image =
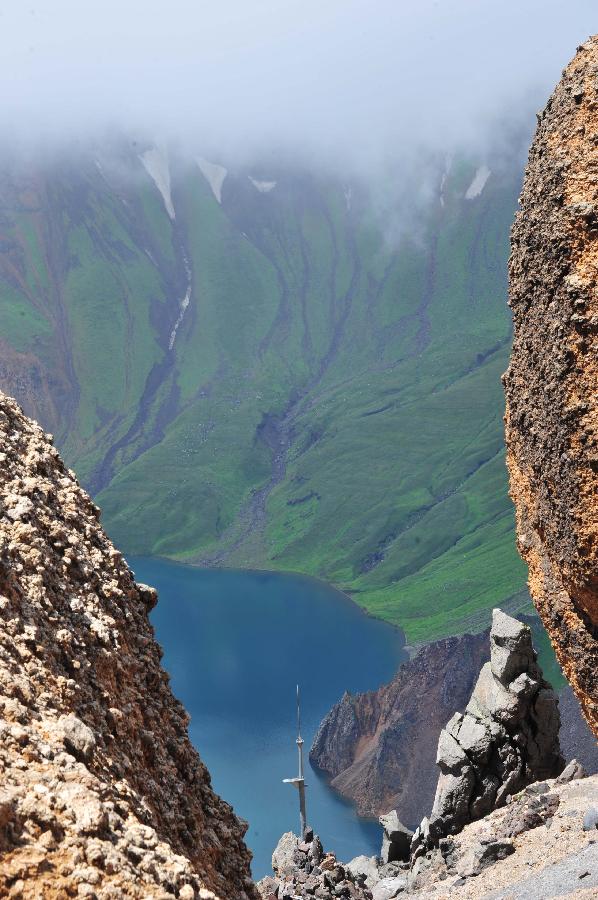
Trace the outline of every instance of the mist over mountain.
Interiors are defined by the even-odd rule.
[[[92,136],[102,141],[112,130],[143,134],[151,140],[176,138],[193,147],[194,142],[232,162],[283,150],[295,158],[370,173],[394,160],[419,158],[422,147],[443,153],[464,150],[480,155],[504,142],[504,122],[529,123],[531,113],[543,102],[560,64],[596,22],[592,0],[572,0],[565,11],[559,0],[531,0],[519,5],[461,0],[447,4],[432,0],[380,0],[372,5],[356,0],[331,0],[327,3],[263,0],[250,4],[235,0],[215,4],[185,0],[138,2],[55,0],[51,3],[5,4],[0,12],[1,86],[0,122],[5,146],[15,142],[46,151],[50,142],[68,146]]]

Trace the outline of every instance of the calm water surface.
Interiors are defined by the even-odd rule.
[[[379,825],[356,818],[352,807],[340,799],[310,767],[306,755],[322,717],[347,689],[353,692],[371,689],[390,679],[405,656],[401,632],[366,616],[341,593],[320,582],[299,576],[228,570],[203,570],[156,560],[135,558],[130,561],[138,579],[158,588],[160,600],[151,617],[165,654],[164,663],[171,676],[173,689],[191,715],[190,736],[211,772],[214,787],[250,825],[246,839],[254,854],[253,875],[258,878],[270,871],[271,853],[283,831],[298,830],[298,791],[281,780],[297,774],[295,707],[296,683],[301,683],[303,731],[305,741],[308,820],[321,836],[326,849],[332,849],[345,861],[360,853],[378,853],[381,837]]]

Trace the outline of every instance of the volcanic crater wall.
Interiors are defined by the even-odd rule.
[[[512,253],[510,263],[510,301],[514,323],[514,339],[510,365],[504,379],[507,399],[506,430],[511,494],[516,506],[518,547],[529,568],[529,589],[556,650],[559,661],[579,700],[592,730],[598,735],[598,180],[598,36],[581,45],[539,118],[536,135],[531,149],[518,212],[512,233]]]
[[[22,413],[18,405],[0,393],[0,895],[26,898],[84,896],[105,900],[124,897],[240,900],[255,897],[249,869],[250,855],[243,841],[245,826],[211,789],[210,775],[187,738],[188,716],[171,692],[147,613],[157,600],[153,589],[136,584],[126,563],[107,538],[98,522],[99,512],[60,459],[48,436]]]

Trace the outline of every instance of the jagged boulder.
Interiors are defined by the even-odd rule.
[[[532,643],[530,628],[495,608],[490,636],[491,658],[483,667],[464,714],[456,713],[442,731],[438,742],[437,761],[440,771],[434,803],[430,817],[423,820],[413,837],[412,852],[416,857],[448,835],[457,833],[469,822],[481,818],[531,782],[557,776],[564,767],[558,736],[560,723],[557,696],[543,677]]]
[[[383,838],[381,850],[381,858],[383,863],[399,861],[407,861],[409,857],[411,841],[414,833],[400,822],[396,809],[384,815],[380,817],[379,821],[383,829]]]

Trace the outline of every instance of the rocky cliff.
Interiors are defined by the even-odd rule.
[[[255,896],[249,873],[250,855],[243,842],[244,825],[210,787],[210,776],[187,738],[187,714],[172,695],[147,613],[157,600],[153,589],[137,584],[122,557],[106,537],[98,521],[99,512],[62,463],[47,434],[23,415],[17,404],[0,394],[0,797],[0,896],[31,898],[70,898],[170,897],[239,900]]]
[[[488,632],[449,638],[427,645],[410,661],[402,665],[392,681],[375,691],[354,695],[348,693],[333,707],[320,726],[310,753],[310,761],[332,778],[332,787],[356,803],[359,814],[377,816],[391,809],[398,809],[401,820],[413,828],[418,824],[424,811],[431,806],[437,779],[436,746],[441,729],[454,712],[465,708],[482,665],[489,657]]]
[[[529,568],[529,589],[556,650],[560,664],[578,697],[593,732],[598,734],[598,338],[598,39],[594,37],[580,47],[541,115],[530,154],[519,211],[512,233],[512,254],[510,264],[510,300],[514,323],[513,349],[505,383],[507,403],[506,428],[511,494],[516,505],[518,547]]]

